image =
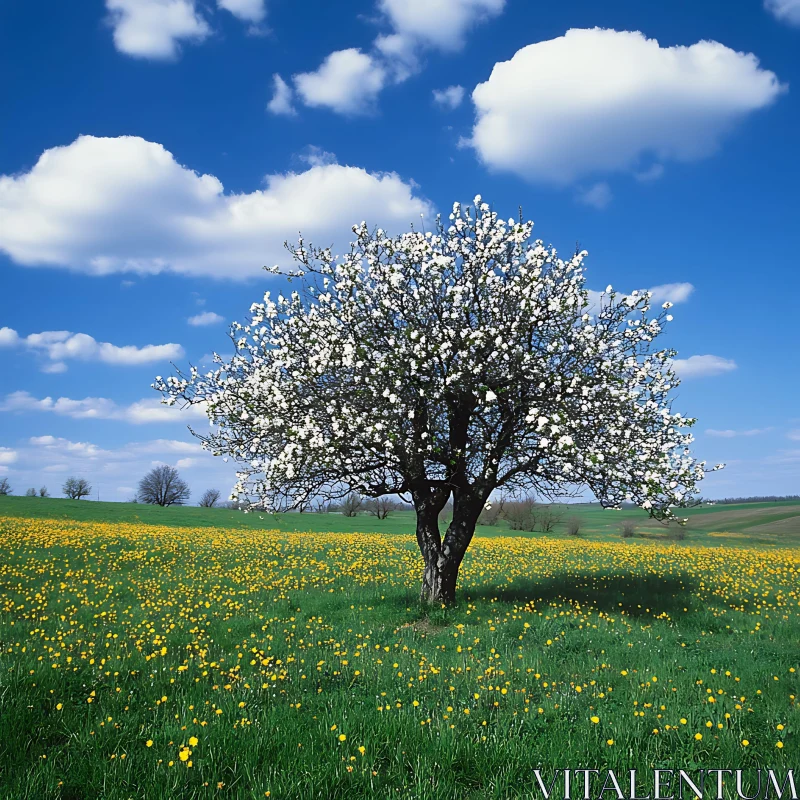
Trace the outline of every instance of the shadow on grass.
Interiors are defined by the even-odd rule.
[[[538,580],[520,579],[509,585],[496,587],[487,586],[462,588],[457,595],[457,602],[493,601],[518,604],[530,604],[538,609],[553,603],[567,602],[606,612],[624,612],[631,616],[652,616],[653,612],[657,613],[681,610],[689,605],[696,583],[690,580],[673,577],[588,574]]]

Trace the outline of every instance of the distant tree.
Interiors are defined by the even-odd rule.
[[[568,535],[573,536],[578,536],[583,525],[583,522],[581,518],[573,515],[568,519],[566,524],[567,530]]]
[[[28,497],[36,497],[37,495],[37,490],[34,488],[30,488],[26,490],[25,496]]]
[[[501,498],[495,501],[487,502],[478,519],[477,524],[481,526],[496,526],[500,520],[503,514],[505,503],[505,498]]]
[[[636,526],[633,520],[624,520],[621,526],[621,534],[623,538],[631,538],[635,536],[636,532]]]
[[[42,486],[39,490],[39,496],[42,497],[49,497],[50,495],[48,490],[46,486]]]
[[[211,508],[215,507],[219,500],[221,494],[219,490],[213,489],[208,489],[203,494],[199,502],[199,506],[204,507]]]
[[[341,513],[347,517],[353,517],[357,516],[358,512],[361,508],[363,504],[363,499],[357,492],[350,492],[343,500],[341,504]]]
[[[560,522],[563,515],[560,509],[549,506],[538,506],[535,512],[536,523],[540,531],[547,533],[552,532],[556,524]]]
[[[507,502],[504,506],[503,516],[507,521],[511,530],[531,532],[535,530],[537,519],[535,510],[536,504],[531,498],[522,498],[524,499]]]
[[[732,504],[747,503],[770,502],[793,501],[800,500],[800,495],[786,495],[782,496],[757,496],[733,497],[713,500],[703,499],[702,502],[712,504]]]
[[[395,500],[387,497],[382,497],[373,499],[367,501],[365,505],[366,510],[373,516],[379,519],[385,519],[394,511],[398,510],[400,506]]]
[[[79,500],[90,495],[92,490],[91,486],[87,480],[83,478],[70,477],[65,482],[62,488],[63,493],[67,498]]]
[[[7,478],[3,477],[4,478],[0,478],[0,496],[6,496],[10,495],[12,491],[11,487]]]
[[[181,479],[176,468],[168,465],[158,465],[145,475],[139,483],[137,496],[140,502],[163,506],[182,505],[189,499],[190,491],[188,484]]]

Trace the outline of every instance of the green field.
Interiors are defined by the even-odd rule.
[[[413,511],[394,512],[387,520],[379,520],[365,512],[348,519],[341,514],[293,513],[275,515],[261,512],[244,513],[225,509],[208,509],[188,506],[162,507],[128,503],[117,503],[9,496],[0,498],[0,516],[194,527],[210,527],[270,529],[285,531],[379,532],[393,534],[413,534],[415,525]],[[785,547],[800,545],[800,500],[769,503],[749,503],[725,505],[705,505],[680,512],[690,520],[685,528],[685,542],[713,546],[721,544],[741,544]],[[604,510],[597,504],[573,504],[562,506],[562,521],[549,536],[566,537],[566,519],[574,516],[582,520],[581,536],[589,540],[619,539],[621,523],[627,518],[635,521],[638,538],[671,541],[678,526],[667,527],[651,519],[641,510]],[[509,535],[508,526],[503,522],[497,527],[481,526],[477,531],[482,535]],[[543,533],[514,533],[514,535],[539,536]]]
[[[746,789],[757,767],[796,768],[800,757],[800,553],[792,547],[800,503],[693,509],[686,540],[620,539],[619,514],[583,505],[587,536],[515,535],[499,528],[478,534],[461,569],[457,607],[429,610],[417,603],[421,565],[408,514],[386,520],[310,514],[277,517],[226,511],[0,497],[0,799],[101,798],[385,798],[504,800],[534,796],[533,768],[629,769],[726,767],[746,769]],[[639,516],[642,532],[668,535]]]

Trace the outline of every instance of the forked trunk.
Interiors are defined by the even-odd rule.
[[[422,602],[449,605],[455,602],[455,591],[458,573],[458,566],[442,555],[433,557],[425,562],[420,598]]]
[[[459,568],[473,535],[477,518],[477,513],[472,505],[466,506],[456,502],[453,519],[448,528],[442,543],[436,515],[417,512],[417,538],[424,561],[423,577],[420,598],[425,603],[450,605],[455,602],[457,581]]]

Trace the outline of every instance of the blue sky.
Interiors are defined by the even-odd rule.
[[[797,267],[800,99],[800,0],[541,2],[517,0],[399,0],[335,3],[276,0],[119,0],[34,4],[9,0],[0,5],[0,329],[0,468],[16,493],[45,484],[56,495],[67,474],[86,475],[104,499],[125,500],[152,462],[177,463],[198,497],[208,487],[230,488],[232,467],[199,451],[186,426],[201,419],[158,407],[150,382],[176,363],[202,363],[210,352],[228,353],[227,325],[282,279],[261,272],[263,264],[288,263],[281,244],[300,230],[318,244],[347,244],[350,225],[363,219],[396,232],[479,193],[506,218],[522,207],[537,236],[565,251],[586,248],[589,288],[651,288],[677,302],[667,342],[678,350],[683,379],[674,407],[697,418],[697,457],[730,465],[704,482],[706,496],[800,492],[800,418],[796,300],[800,287]]]

